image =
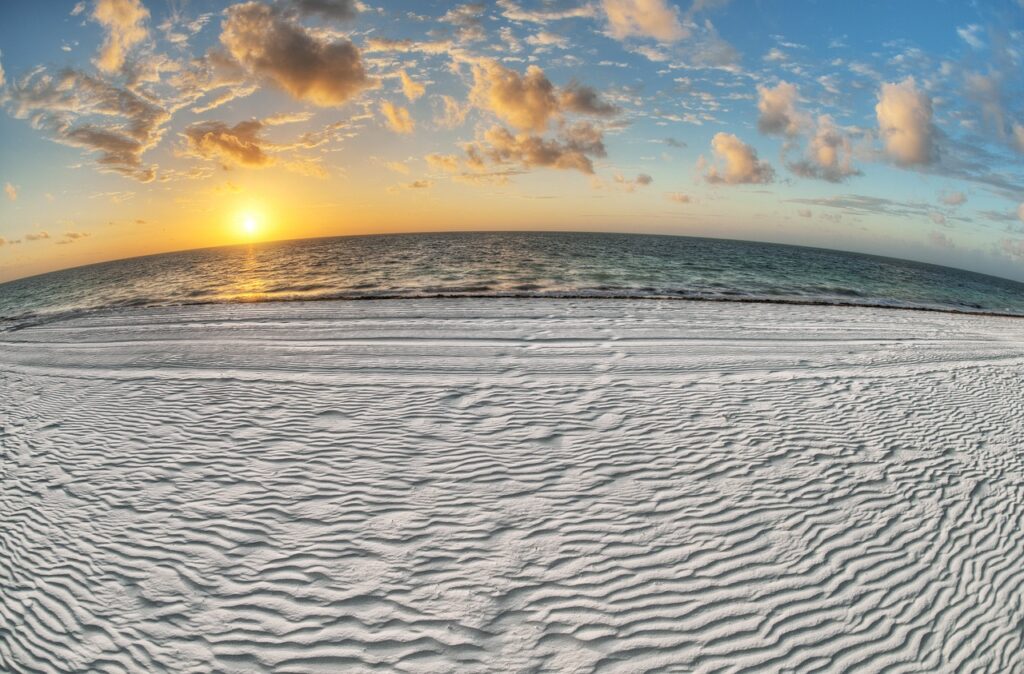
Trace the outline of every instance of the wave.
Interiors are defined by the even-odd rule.
[[[659,290],[654,288],[626,289],[604,287],[563,290],[533,290],[533,284],[523,284],[511,290],[492,290],[484,285],[465,286],[460,288],[429,288],[414,290],[339,291],[311,296],[307,294],[288,295],[264,293],[215,298],[171,300],[164,298],[136,298],[94,306],[54,311],[26,312],[0,317],[0,333],[71,319],[129,309],[282,302],[375,301],[477,298],[510,299],[633,300],[715,302],[842,307],[914,311],[1010,318],[1024,318],[1024,314],[1010,311],[1002,311],[973,304],[955,304],[921,303],[866,297],[856,291],[833,295],[752,294],[728,289],[713,293],[679,290]]]

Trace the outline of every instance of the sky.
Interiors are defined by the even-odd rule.
[[[942,264],[1024,281],[1024,0],[831,2],[787,0],[499,0],[476,3],[369,0],[261,0],[239,3],[192,0],[94,0],[59,2],[4,0],[0,13],[0,281],[110,259],[247,241],[406,231],[541,229],[661,233],[769,241],[866,252]]]

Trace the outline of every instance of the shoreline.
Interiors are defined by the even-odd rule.
[[[990,310],[931,306],[900,306],[881,303],[779,298],[737,297],[706,297],[670,295],[601,294],[572,293],[556,294],[497,293],[489,294],[454,293],[435,293],[420,295],[351,295],[320,297],[262,298],[198,301],[176,303],[134,304],[78,309],[39,314],[32,313],[10,317],[0,317],[0,334],[87,316],[114,315],[123,312],[197,307],[265,304],[373,302],[452,300],[522,300],[561,301],[566,300],[597,301],[684,302],[823,307],[843,309],[871,309],[946,314],[956,316],[972,316],[990,318],[1024,319],[1024,315]]]

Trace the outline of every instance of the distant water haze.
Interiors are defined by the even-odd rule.
[[[0,284],[0,317],[8,326],[48,316],[132,306],[166,306],[209,303],[452,296],[521,296],[622,297],[813,303],[910,308],[1024,315],[1024,284],[965,271],[907,261],[852,253],[763,243],[671,236],[538,232],[483,232],[363,236],[277,242],[180,252],[97,264]]]

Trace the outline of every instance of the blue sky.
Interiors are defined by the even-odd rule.
[[[282,238],[385,231],[535,228],[656,232],[764,240],[866,251],[946,264],[1024,280],[1024,6],[1019,2],[780,2],[621,0],[455,3],[313,0],[237,3],[98,0],[91,2],[5,2],[0,9],[0,63],[3,69],[0,172],[0,280],[101,259],[239,241],[238,221],[260,219],[262,238]]]

